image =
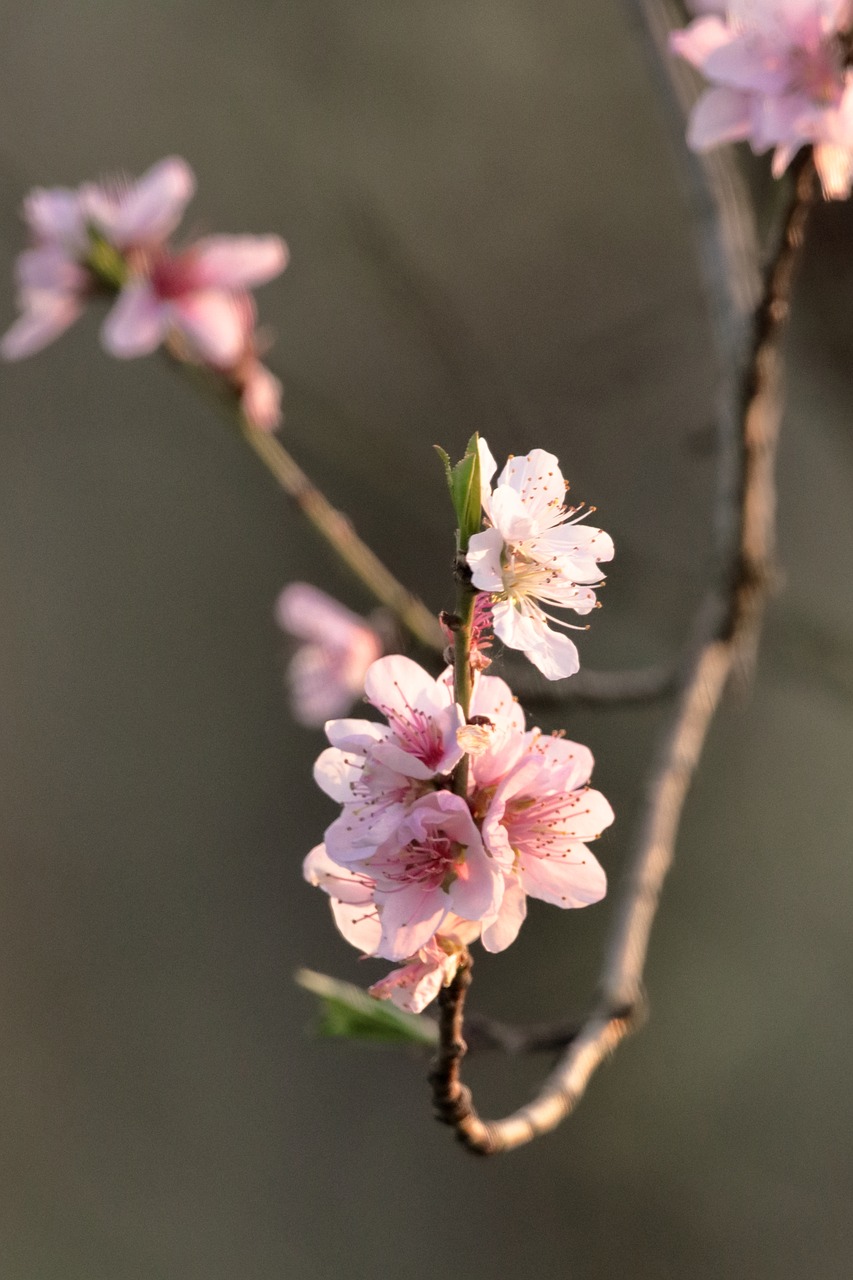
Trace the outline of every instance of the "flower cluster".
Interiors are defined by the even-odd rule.
[[[81,313],[87,300],[97,294],[118,295],[102,327],[102,344],[111,355],[124,358],[146,355],[168,339],[175,355],[214,370],[237,395],[248,421],[262,429],[273,429],[280,420],[281,384],[260,361],[255,304],[249,290],[276,277],[287,266],[287,248],[278,236],[208,236],[177,251],[168,241],[195,190],[195,179],[187,163],[174,156],[157,163],[135,182],[86,183],[78,188],[35,189],[24,201],[23,214],[32,244],[16,262],[17,301],[21,314],[0,342],[0,355],[10,361],[35,353],[67,329]]]
[[[478,938],[487,951],[500,952],[514,941],[525,918],[528,895],[568,909],[599,901],[607,890],[604,871],[585,845],[614,820],[607,799],[589,786],[593,757],[585,747],[525,726],[524,716],[504,680],[476,672],[468,718],[454,699],[451,672],[435,679],[406,656],[387,656],[371,664],[365,682],[366,699],[383,714],[386,724],[357,719],[330,720],[325,729],[331,745],[317,759],[314,778],[342,810],[305,861],[305,878],[330,894],[335,921],[345,938],[364,953],[396,962],[399,967],[372,988],[373,993],[417,1013],[454,977],[467,945]],[[463,755],[468,755],[467,794],[455,791],[452,776]]]
[[[726,141],[748,140],[757,153],[774,147],[773,174],[779,177],[802,146],[813,145],[815,162],[827,198],[846,198],[853,184],[853,71],[851,65],[852,0],[734,0],[729,4],[701,4],[701,16],[671,38],[672,49],[701,71],[712,84],[695,106],[688,130],[688,143],[700,152]]]

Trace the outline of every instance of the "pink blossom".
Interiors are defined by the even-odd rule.
[[[214,366],[232,367],[245,353],[246,328],[242,297],[245,290],[273,279],[287,266],[287,248],[278,236],[212,236],[199,241],[177,254],[163,247],[136,260],[128,281],[103,325],[102,338],[106,350],[121,359],[152,353],[173,329],[187,341],[191,354]]]
[[[326,830],[326,843],[332,857],[345,863],[365,856],[365,848],[375,847],[391,836],[411,806],[419,797],[433,790],[438,781],[450,774],[464,753],[455,736],[463,724],[462,714],[444,680],[435,680],[415,662],[398,654],[374,661],[365,678],[366,699],[386,716],[387,726],[360,719],[330,719],[325,728],[331,747],[322,753],[315,764],[314,777],[320,787],[344,807],[341,816]]]
[[[363,692],[366,673],[371,664],[382,655],[382,643],[377,633],[358,616],[318,589],[307,583],[290,583],[281,593],[276,604],[276,618],[281,628],[301,642],[288,666],[288,678],[294,714],[297,720],[308,726],[323,725],[329,718],[342,715]]]
[[[527,750],[498,784],[489,801],[482,823],[484,844],[511,880],[515,879],[526,894],[561,907],[580,907],[599,901],[606,892],[606,877],[600,865],[584,843],[597,837],[613,820],[613,811],[602,794],[588,787],[593,761],[588,748],[558,737],[545,737],[536,730],[528,735]]]
[[[158,246],[177,224],[195,187],[192,172],[183,160],[173,157],[160,161],[135,182],[110,181],[102,184],[87,183],[78,188],[35,189],[24,200],[23,215],[33,246],[20,254],[16,264],[17,302],[22,314],[0,342],[0,355],[9,360],[32,355],[62,333],[79,316],[88,297],[99,287],[99,281],[89,262],[98,237],[122,254],[135,248]]]
[[[521,650],[549,680],[573,675],[580,665],[576,647],[568,637],[553,630],[548,624],[570,625],[547,612],[542,605],[569,608],[582,615],[596,607],[594,586],[603,580],[599,562],[613,558],[613,543],[605,532],[579,523],[583,516],[564,506],[566,487],[556,456],[538,449],[523,457],[510,457],[493,491],[490,483],[497,467],[485,441],[479,440],[483,507],[490,527],[470,539],[467,559],[474,587],[491,595],[494,632],[507,646]]]
[[[700,17],[670,38],[672,50],[700,69],[713,86],[701,97],[692,114],[688,131],[688,143],[701,152],[725,141],[748,140],[756,153],[774,147],[773,174],[779,177],[802,146],[813,145],[815,161],[827,198],[847,197],[853,182],[853,76],[844,39],[853,23],[852,0],[738,0]]]
[[[382,933],[377,953],[394,961],[412,956],[440,931],[445,918],[452,913],[475,923],[499,910],[505,882],[496,861],[486,852],[465,800],[449,791],[439,791],[417,799],[389,838],[358,866],[375,880],[374,898],[379,912]]]
[[[370,993],[378,999],[390,999],[399,1007],[418,1014],[455,976],[466,945],[478,936],[479,926],[450,914],[445,917],[442,934],[432,938],[403,964],[370,987]],[[304,861],[303,872],[307,882],[323,889],[330,897],[333,915],[339,931],[347,941],[368,956],[375,956],[381,940],[381,926],[374,898],[374,881],[365,874],[341,867],[330,860],[323,844],[313,848]]]

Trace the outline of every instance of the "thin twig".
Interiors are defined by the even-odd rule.
[[[215,372],[191,361],[176,337],[164,349],[170,366],[195,384],[215,402],[230,423],[235,426],[283,490],[318,533],[374,597],[426,648],[442,652],[446,642],[436,616],[390,572],[387,567],[357,534],[349,518],[335,508],[302,469],[276,436],[252,426],[241,411],[236,395]]]
[[[737,362],[738,393],[720,428],[737,425],[732,446],[721,461],[719,497],[722,556],[720,577],[708,593],[698,615],[694,655],[682,683],[673,721],[649,784],[630,867],[606,951],[598,1001],[533,1100],[514,1114],[492,1122],[480,1118],[459,1075],[464,1046],[462,1016],[470,972],[441,993],[440,1048],[431,1075],[438,1117],[452,1125],[463,1144],[476,1155],[509,1151],[552,1129],[573,1110],[597,1067],[645,1016],[643,975],[650,934],[666,875],[671,865],[682,808],[712,720],[732,671],[754,652],[764,604],[774,579],[775,452],[780,416],[780,343],[788,313],[792,278],[816,184],[812,158],[808,152],[797,166],[794,193],[784,221],[779,246],[768,269],[744,357]],[[674,9],[669,0],[639,0],[657,44]],[[717,206],[732,186],[719,190],[712,173],[705,173],[710,196]],[[722,212],[717,223],[719,244],[726,250],[728,229]],[[730,313],[740,315],[743,300],[734,282]],[[722,253],[725,278],[731,282],[732,257]]]
[[[357,534],[349,518],[336,509],[306,475],[276,437],[253,427],[241,418],[240,428],[244,438],[297,507],[343,561],[383,606],[392,612],[420,643],[429,648],[441,650],[446,642],[436,617],[420,600],[401,584]]]
[[[642,703],[656,700],[678,688],[681,672],[676,662],[651,665],[643,668],[607,671],[582,668],[568,680],[548,684],[532,672],[515,667],[507,677],[517,696],[528,706],[559,706],[570,702],[616,705]]]

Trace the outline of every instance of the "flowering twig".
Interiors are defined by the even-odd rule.
[[[682,808],[714,714],[732,672],[753,654],[764,603],[774,578],[775,451],[780,414],[780,340],[788,313],[792,278],[816,184],[813,158],[807,152],[796,169],[795,189],[755,315],[732,412],[723,414],[722,429],[736,422],[736,476],[730,475],[727,456],[722,457],[719,496],[722,532],[732,528],[736,535],[726,540],[719,579],[709,591],[698,614],[693,658],[683,679],[673,720],[647,791],[629,871],[607,948],[597,1002],[534,1099],[513,1114],[495,1121],[482,1120],[459,1076],[464,1050],[463,1007],[470,976],[466,969],[441,993],[440,1048],[430,1076],[438,1118],[453,1126],[464,1146],[477,1155],[509,1151],[554,1128],[578,1104],[595,1069],[644,1018],[645,1004],[642,981],[649,939],[665,877],[671,864]],[[658,17],[666,10],[666,0],[644,0],[643,10]],[[718,191],[709,183],[710,196],[716,202]]]

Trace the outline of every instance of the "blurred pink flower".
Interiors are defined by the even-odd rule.
[[[192,172],[183,160],[173,157],[160,161],[135,182],[109,181],[101,184],[87,183],[78,188],[35,189],[24,200],[23,214],[33,245],[19,255],[16,263],[17,303],[22,313],[0,342],[0,355],[12,361],[35,353],[63,332],[80,314],[88,296],[96,290],[99,282],[89,263],[99,237],[119,252],[159,245],[178,223],[195,187]]]
[[[377,633],[360,617],[317,588],[305,583],[295,582],[284,588],[277,600],[275,614],[279,627],[301,642],[288,666],[288,679],[294,715],[300,723],[310,726],[321,726],[329,719],[343,715],[363,693],[366,673],[371,664],[381,656],[382,643]]]
[[[549,680],[573,675],[580,666],[576,647],[568,637],[551,629],[549,622],[570,626],[546,611],[542,604],[587,613],[596,606],[593,587],[603,580],[598,562],[613,558],[613,542],[604,531],[578,523],[583,516],[564,506],[566,487],[556,456],[538,449],[523,457],[510,457],[493,491],[490,486],[497,466],[484,439],[479,440],[483,508],[490,527],[470,539],[467,559],[475,588],[491,595],[493,631],[509,647],[521,650]]]
[[[103,325],[102,341],[109,354],[125,359],[152,353],[174,329],[187,341],[191,354],[212,365],[229,368],[237,364],[245,352],[246,332],[244,294],[247,289],[267,282],[279,274],[287,265],[287,248],[278,236],[213,236],[202,239],[176,255],[164,247],[133,260],[131,274]]]
[[[702,71],[712,85],[695,106],[688,129],[688,144],[699,152],[726,141],[748,140],[756,153],[774,148],[773,174],[779,178],[800,147],[811,144],[826,198],[846,198],[853,182],[853,73],[849,65],[849,50],[841,37],[849,34],[853,16],[852,0],[736,0],[698,19],[671,37],[671,49]]]

